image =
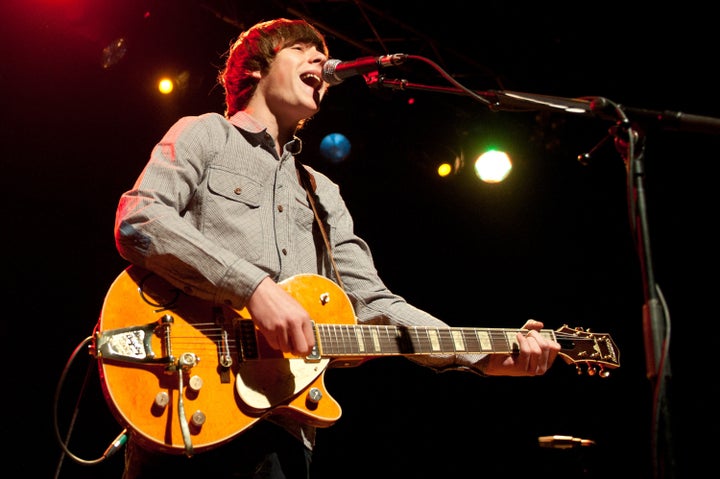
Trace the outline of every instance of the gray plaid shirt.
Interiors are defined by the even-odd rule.
[[[132,263],[153,271],[190,295],[238,309],[242,309],[259,283],[268,276],[279,282],[301,273],[315,273],[331,278],[335,278],[323,241],[313,234],[314,213],[298,180],[294,156],[300,152],[302,144],[298,137],[284,146],[282,156],[278,158],[272,140],[263,126],[243,111],[228,119],[215,113],[183,118],[173,125],[153,150],[149,161],[133,188],[122,195],[116,214],[116,243],[121,256]],[[368,245],[354,233],[353,221],[336,184],[322,174],[308,167],[316,185],[316,193],[337,268],[359,323],[447,327],[444,322],[409,304],[401,297],[388,290],[378,275]],[[461,368],[480,372],[472,367],[482,355],[447,356],[411,357],[414,361],[439,370]],[[306,444],[313,441],[305,434]]]

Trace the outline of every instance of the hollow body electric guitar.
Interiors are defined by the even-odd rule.
[[[313,319],[316,345],[312,353],[304,358],[272,349],[255,327],[248,312],[212,304],[184,294],[156,275],[136,266],[129,266],[114,280],[106,296],[90,350],[98,361],[103,392],[113,416],[146,446],[163,452],[190,455],[225,443],[270,414],[284,414],[316,427],[330,427],[341,417],[341,406],[325,391],[324,374],[329,367],[350,367],[376,357],[468,353],[507,354],[517,351],[516,329],[439,328],[357,324],[351,303],[342,289],[329,279],[313,274],[294,276],[279,284],[306,308]],[[574,363],[581,374],[583,364],[588,373],[607,377],[609,370],[619,366],[619,352],[609,335],[576,330],[565,326],[557,330],[542,330],[541,334],[560,342],[560,356],[569,364]]]

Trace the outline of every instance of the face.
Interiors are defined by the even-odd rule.
[[[327,57],[313,45],[297,43],[284,48],[278,52],[267,73],[261,76],[258,86],[258,90],[262,95],[268,108],[278,117],[293,123],[311,116],[317,112],[328,85],[322,81],[322,69]]]

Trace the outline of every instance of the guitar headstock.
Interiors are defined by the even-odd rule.
[[[619,367],[619,351],[609,334],[586,331],[582,328],[571,328],[565,325],[556,331],[556,340],[562,345],[559,354],[568,364],[575,364],[579,375],[583,373],[581,365],[585,364],[587,375],[598,375],[604,378],[610,375],[610,370]]]

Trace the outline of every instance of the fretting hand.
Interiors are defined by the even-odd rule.
[[[488,375],[519,376],[533,376],[545,374],[551,366],[561,348],[560,344],[543,336],[539,332],[543,327],[543,323],[535,320],[528,320],[522,328],[529,332],[519,332],[516,336],[519,348],[518,354],[511,355],[491,354],[484,361],[483,372]]]

